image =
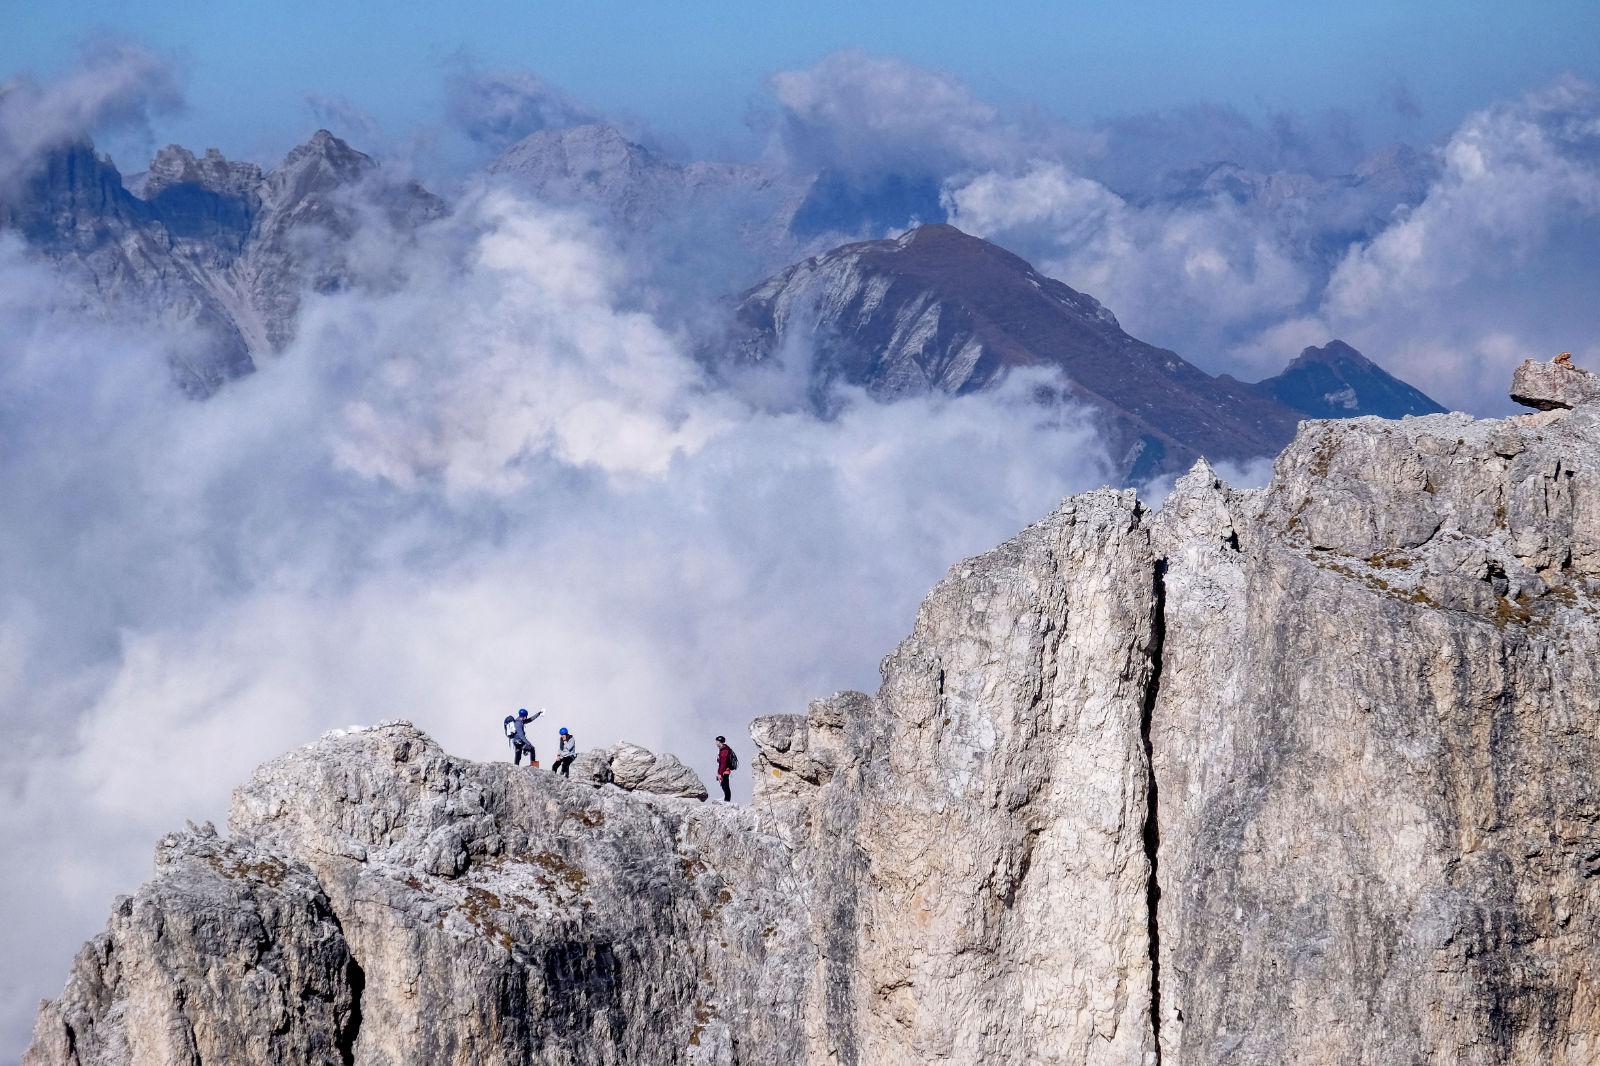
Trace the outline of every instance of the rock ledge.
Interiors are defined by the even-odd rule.
[[[1517,403],[1539,410],[1570,409],[1582,405],[1600,402],[1600,376],[1563,361],[1540,362],[1530,359],[1523,362],[1515,372],[1510,392],[1511,398]]]

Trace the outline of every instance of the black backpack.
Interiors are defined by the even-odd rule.
[[[503,727],[504,732],[507,738],[513,738],[515,735],[515,729],[513,725],[515,719],[515,715],[507,715],[504,720]]]
[[[730,771],[738,769],[739,763],[737,754],[730,746],[728,765]]]

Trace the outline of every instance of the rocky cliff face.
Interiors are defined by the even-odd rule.
[[[27,1066],[73,1063],[981,1063],[1167,1064],[1594,1063],[1600,1054],[1600,486],[1600,404],[1580,403],[1501,422],[1452,415],[1307,423],[1263,490],[1233,492],[1200,463],[1156,513],[1126,492],[1079,495],[996,550],[958,565],[930,594],[873,696],[847,692],[752,724],[750,805],[702,804],[672,764],[629,747],[594,757],[574,779],[453,759],[405,723],[331,737],[265,765],[235,796],[228,840],[196,828],[163,841],[156,876],[81,953],[64,994],[42,1008]]]
[[[1395,422],[1312,423],[1281,460],[1265,493],[1231,493],[1203,474],[1186,479],[1156,525],[1156,543],[1165,559],[1163,672],[1150,726],[1158,834],[1161,1042],[1170,1062],[1595,1062],[1600,1055],[1599,808],[1593,770],[1600,746],[1595,668],[1600,496],[1592,461],[1600,435],[1600,410],[1588,408],[1546,427],[1438,416]]]

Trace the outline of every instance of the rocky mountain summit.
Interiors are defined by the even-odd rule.
[[[572,778],[453,758],[405,722],[332,735],[265,765],[235,794],[227,838],[194,826],[161,841],[154,880],[115,905],[108,929],[83,948],[62,996],[42,1008],[26,1066],[117,1063],[1053,1063],[1186,1066],[1383,1063],[1584,1065],[1600,1061],[1600,412],[1584,370],[1537,367],[1518,376],[1524,401],[1548,410],[1501,421],[1450,414],[1305,422],[1264,490],[1234,491],[1199,462],[1156,512],[1125,490],[1077,495],[997,549],[957,565],[923,602],[911,635],[884,660],[877,694],[842,693],[751,724],[752,802],[739,807],[683,798],[657,756],[612,750]]]
[[[146,172],[127,184],[114,165],[85,142],[54,151],[15,196],[0,200],[0,229],[16,229],[35,251],[83,282],[107,311],[164,314],[176,337],[191,329],[193,342],[170,353],[175,379],[190,394],[205,397],[226,381],[250,372],[257,360],[278,350],[292,337],[300,296],[306,289],[331,290],[345,286],[352,269],[346,245],[364,211],[408,227],[442,213],[442,202],[415,184],[382,175],[376,161],[323,129],[266,173],[254,164],[229,161],[213,148],[200,157],[175,144],[159,151]]]
[[[1307,347],[1280,374],[1253,384],[1252,389],[1306,416],[1317,418],[1337,418],[1373,415],[1386,418],[1445,413],[1446,409],[1416,388],[1394,377],[1346,343],[1335,339],[1322,347]]]
[[[768,365],[795,350],[813,353],[809,376],[813,405],[825,409],[834,384],[856,385],[882,401],[934,391],[959,395],[992,387],[1017,367],[1047,367],[1063,372],[1071,397],[1098,412],[1128,484],[1186,468],[1200,456],[1235,461],[1274,455],[1291,440],[1300,418],[1435,413],[1444,409],[1340,341],[1305,350],[1281,375],[1253,385],[1208,374],[1174,353],[1133,338],[1099,301],[1041,273],[1007,250],[948,225],[923,225],[895,239],[853,243],[794,265],[745,293],[735,313],[736,324],[727,342],[728,358],[740,365]]]

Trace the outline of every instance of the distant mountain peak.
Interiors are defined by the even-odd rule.
[[[1334,366],[1351,366],[1363,369],[1376,368],[1375,364],[1356,349],[1339,339],[1333,339],[1321,347],[1310,346],[1304,349],[1289,365],[1289,369],[1315,364]]]
[[[109,305],[134,305],[198,327],[192,335],[208,338],[196,348],[172,352],[172,368],[179,385],[194,396],[207,396],[228,380],[252,371],[256,358],[280,350],[292,335],[301,293],[308,288],[326,291],[347,285],[352,272],[342,244],[360,222],[356,205],[345,195],[377,171],[379,163],[322,129],[265,175],[256,164],[230,161],[214,147],[199,156],[177,144],[160,149],[145,173],[125,187],[121,174],[86,141],[51,152],[12,203],[0,202],[0,227],[18,230],[38,254],[90,280]],[[364,204],[380,206],[396,226],[415,225],[443,210],[440,200],[405,180],[367,183],[358,193]]]
[[[291,150],[280,164],[269,172],[266,177],[270,197],[277,199],[284,197],[297,200],[317,192],[324,192],[338,186],[357,181],[379,165],[373,158],[350,147],[347,143],[326,130],[318,130],[308,142]]]
[[[197,158],[191,151],[176,144],[170,144],[156,153],[140,186],[140,196],[148,201],[170,187],[182,184],[194,184],[219,195],[238,197],[243,196],[261,180],[261,169],[254,164],[245,162],[229,162],[217,148],[207,148],[203,157]]]
[[[987,253],[1006,257],[1025,264],[1023,260],[999,246],[967,233],[952,224],[941,222],[920,224],[908,230],[892,242],[906,248],[914,247],[925,248],[931,246],[966,243],[975,249],[981,249]]]
[[[595,124],[540,130],[511,145],[488,168],[488,173],[515,183],[544,201],[596,209],[633,233],[646,232],[695,203],[712,204],[725,212],[728,202],[761,195],[770,178],[757,166],[700,162],[683,165],[633,141],[612,125]]]
[[[1313,418],[1336,418],[1360,415],[1376,415],[1388,418],[1441,413],[1447,410],[1418,389],[1391,375],[1349,344],[1335,338],[1321,347],[1306,347],[1280,374],[1251,386],[1260,393]]]
[[[628,139],[612,125],[595,123],[585,125],[536,131],[507,148],[488,168],[490,173],[503,174],[537,184],[559,179],[594,184],[615,183],[619,173],[656,172],[678,178],[684,169],[673,161],[661,158],[649,149]]]
[[[292,149],[278,165],[264,176],[260,167],[252,163],[230,161],[216,148],[207,148],[202,158],[180,145],[171,144],[158,151],[140,185],[141,198],[151,200],[173,186],[192,185],[222,196],[242,198],[264,194],[270,199],[288,196],[292,201],[360,179],[379,165],[373,158],[353,148],[346,142],[324,129],[317,131],[307,142]]]
[[[946,224],[926,224],[895,238],[849,244],[791,267],[744,294],[730,348],[736,361],[759,366],[795,344],[812,351],[811,401],[826,411],[833,383],[856,385],[882,401],[933,391],[961,394],[987,389],[1018,367],[1052,367],[1060,370],[1074,398],[1099,410],[1105,419],[1114,453],[1124,456],[1124,476],[1129,482],[1190,465],[1199,455],[1236,460],[1275,452],[1293,435],[1296,414],[1231,379],[1214,378],[1175,354],[1131,338],[1099,301],[1041,273],[1014,253]]]
[[[303,144],[291,149],[279,167],[303,165],[305,160],[315,158],[337,165],[371,166],[376,164],[371,157],[351,147],[349,143],[325,129],[319,129]]]
[[[1071,396],[1101,413],[1113,454],[1121,456],[1122,476],[1129,483],[1190,466],[1197,458],[1240,460],[1274,454],[1291,438],[1300,419],[1378,414],[1387,417],[1443,411],[1432,399],[1388,374],[1342,340],[1306,349],[1280,375],[1254,385],[1208,374],[1174,353],[1132,338],[1099,301],[1035,270],[1018,255],[948,224],[918,226],[894,238],[847,244],[795,264],[743,294],[727,350],[733,362],[756,366],[803,351],[810,354],[809,400],[819,410],[829,410],[835,382],[862,388],[880,401],[933,391],[959,395],[989,388],[1017,367],[1050,367],[1061,371]]]

